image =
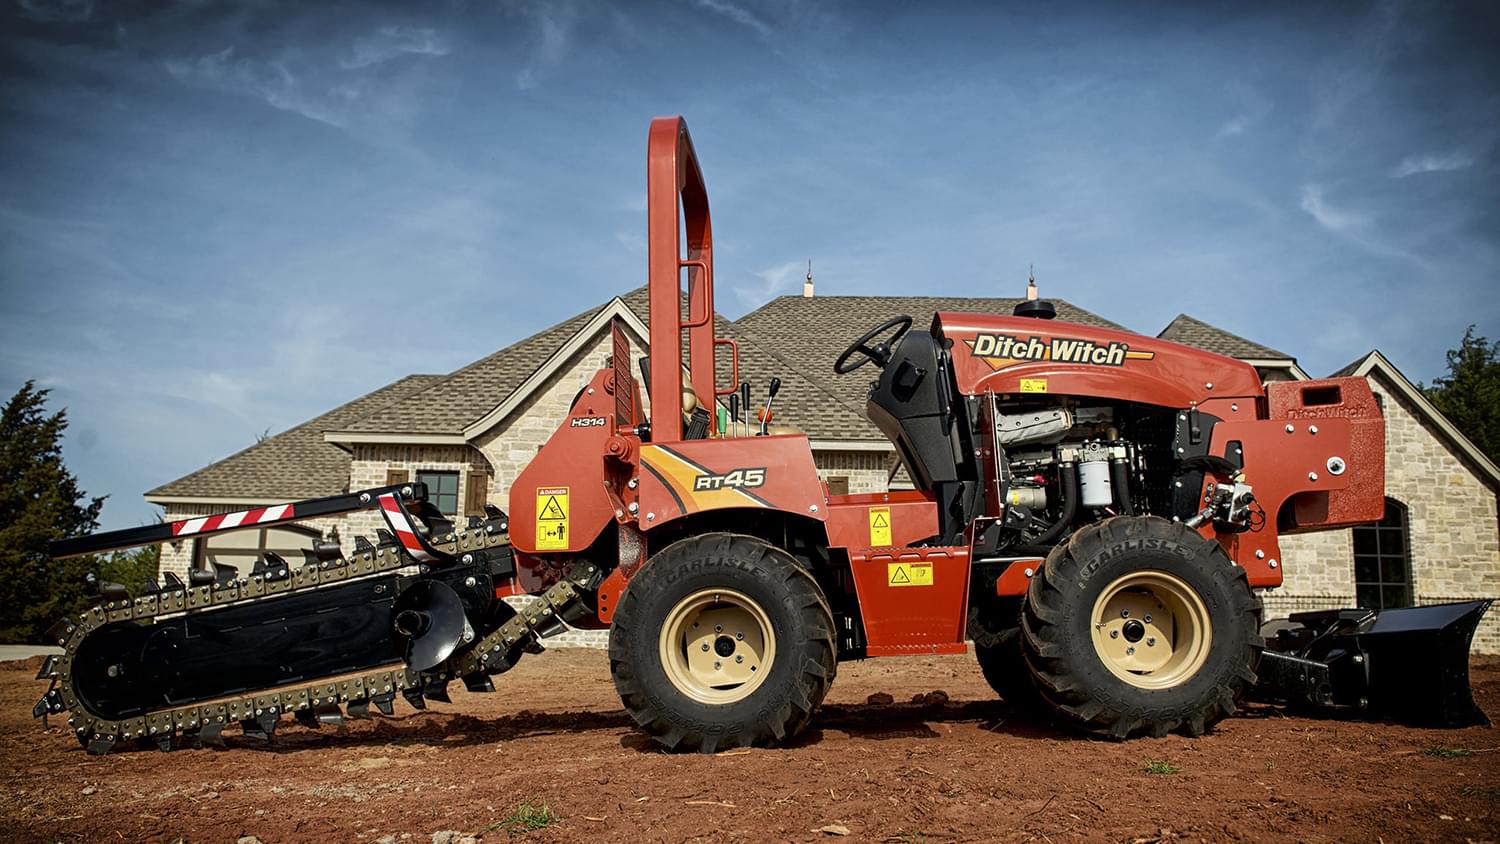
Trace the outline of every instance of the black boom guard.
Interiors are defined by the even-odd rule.
[[[1268,622],[1255,696],[1313,710],[1345,711],[1423,726],[1461,727],[1491,723],[1474,702],[1469,681],[1469,650],[1474,631],[1492,601],[1476,601],[1383,610],[1351,609],[1294,613],[1288,620]]]

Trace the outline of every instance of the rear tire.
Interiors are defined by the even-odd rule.
[[[1114,517],[1078,531],[1064,544],[1054,549],[1031,582],[1022,615],[1021,646],[1041,700],[1067,720],[1088,731],[1119,739],[1139,734],[1162,736],[1174,731],[1196,737],[1236,710],[1237,698],[1257,680],[1255,672],[1263,642],[1259,633],[1261,603],[1249,588],[1244,570],[1233,564],[1218,543],[1209,541],[1181,524],[1150,517]]]
[[[623,705],[642,729],[668,750],[695,750],[707,753],[740,746],[762,746],[789,740],[806,726],[836,674],[833,616],[816,581],[788,553],[758,538],[726,533],[713,533],[682,540],[658,552],[631,580],[614,615],[609,645],[611,672]]]

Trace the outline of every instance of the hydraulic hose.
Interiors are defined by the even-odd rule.
[[[1030,541],[1031,545],[1048,545],[1060,535],[1073,521],[1077,514],[1079,497],[1079,484],[1076,463],[1061,463],[1059,467],[1059,477],[1061,484],[1062,516],[1042,534]]]
[[[1111,483],[1121,515],[1129,516],[1134,514],[1130,491],[1130,484],[1127,460],[1112,460],[1110,464]]]

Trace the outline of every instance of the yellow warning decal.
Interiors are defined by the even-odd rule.
[[[1020,393],[1048,393],[1048,383],[1046,379],[1026,379],[1022,378],[1020,382]]]
[[[566,550],[568,546],[569,487],[537,488],[535,545],[537,550]]]
[[[869,525],[870,547],[889,546],[893,544],[892,537],[889,506],[869,509]]]
[[[916,586],[929,587],[933,585],[933,567],[931,563],[888,563],[888,585],[894,587]]]

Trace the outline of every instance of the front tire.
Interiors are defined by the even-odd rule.
[[[826,693],[836,671],[833,618],[819,586],[792,556],[758,538],[726,533],[712,533],[681,540],[658,552],[631,580],[614,616],[609,644],[611,672],[623,705],[640,727],[665,748],[706,752],[743,746],[762,746],[785,741],[803,730]]]
[[[1235,711],[1238,698],[1253,683],[1263,641],[1259,634],[1261,604],[1250,589],[1245,574],[1218,545],[1180,524],[1149,516],[1112,518],[1079,530],[1065,544],[1055,548],[1031,582],[1022,616],[1022,650],[1042,700],[1067,720],[1088,731],[1119,739],[1143,733],[1161,737],[1175,730],[1194,737]]]

